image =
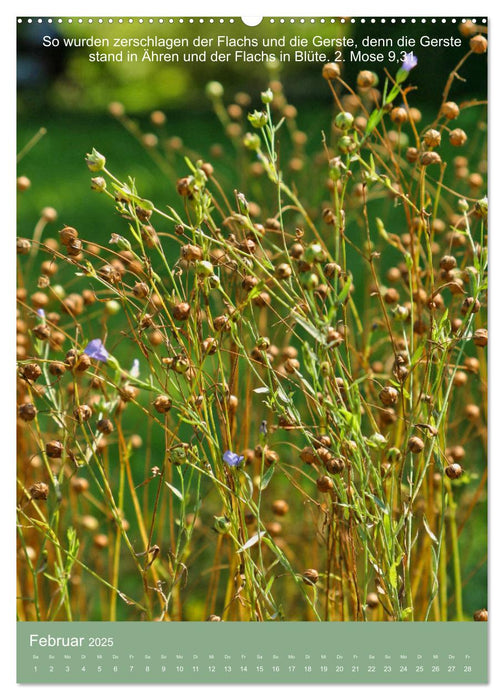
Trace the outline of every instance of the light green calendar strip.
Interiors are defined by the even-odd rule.
[[[487,624],[474,622],[430,623],[243,623],[61,622],[43,623],[19,622],[17,628],[17,678],[20,683],[336,683],[487,683]]]

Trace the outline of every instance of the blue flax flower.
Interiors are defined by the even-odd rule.
[[[235,467],[239,466],[244,459],[244,457],[237,454],[229,450],[224,452],[223,457],[224,462],[231,467]]]
[[[409,72],[418,65],[418,58],[412,53],[407,53],[402,65],[402,70],[408,72]]]
[[[86,355],[93,359],[104,362],[108,361],[109,354],[105,347],[103,343],[100,339],[94,339],[89,342],[84,351]]]

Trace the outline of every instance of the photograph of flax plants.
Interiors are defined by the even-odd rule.
[[[460,49],[420,48],[391,63],[364,65],[355,63],[136,65],[91,64],[82,50],[40,49],[40,28],[23,26],[19,32],[17,298],[17,612],[19,620],[258,621],[454,621],[487,619],[487,401],[486,27],[467,22],[438,29],[462,38]],[[363,32],[351,25],[307,28],[305,32]]]

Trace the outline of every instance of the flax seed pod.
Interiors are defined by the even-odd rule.
[[[190,305],[186,302],[181,302],[173,306],[172,311],[174,318],[179,321],[187,320],[189,318],[191,311]]]
[[[408,441],[408,450],[413,453],[417,454],[423,451],[425,445],[422,439],[416,436],[412,436]]]
[[[37,414],[37,410],[35,406],[31,403],[24,403],[19,406],[17,412],[20,419],[26,422],[31,422],[35,418]]]
[[[284,516],[289,512],[289,506],[286,500],[281,499],[277,499],[272,504],[272,510],[275,515],[280,516]]]
[[[462,476],[463,470],[461,466],[457,463],[452,463],[447,465],[445,469],[445,474],[450,480],[454,480],[458,479]]]
[[[60,458],[63,453],[63,444],[57,440],[53,440],[45,444],[45,450],[48,457],[53,458]]]
[[[312,447],[306,446],[301,450],[300,455],[301,460],[306,464],[311,464],[316,463],[317,457]]]
[[[488,342],[488,330],[483,328],[476,330],[473,335],[473,340],[475,344],[480,347],[485,347]]]
[[[67,365],[63,362],[59,361],[54,361],[49,364],[48,370],[51,375],[57,377],[61,377],[65,373],[67,369]]]
[[[79,238],[78,231],[74,228],[69,226],[65,226],[64,228],[59,231],[59,235],[61,243],[66,246],[72,242]]]
[[[424,142],[426,146],[430,148],[434,148],[439,146],[441,142],[441,133],[434,129],[429,129],[424,136]]]
[[[325,64],[322,69],[322,75],[324,79],[329,81],[335,79],[339,77],[341,72],[338,64],[334,62],[330,62]]]
[[[450,132],[449,138],[451,145],[455,147],[459,147],[465,144],[467,140],[467,135],[462,129],[458,128]]]
[[[29,490],[30,496],[32,500],[47,500],[49,492],[49,487],[46,483],[42,482],[37,482],[30,486]]]
[[[160,395],[156,397],[153,403],[154,408],[158,413],[165,414],[171,409],[172,405],[172,400],[166,395]]]
[[[473,36],[470,40],[470,47],[473,52],[477,54],[481,54],[487,52],[488,41],[483,35],[479,34],[480,35]]]
[[[476,611],[473,616],[474,621],[481,622],[487,622],[488,620],[488,612],[485,608],[480,610]]]
[[[318,491],[322,493],[326,493],[330,492],[334,489],[334,485],[332,480],[329,476],[323,475],[317,479],[316,484]]]
[[[134,296],[138,299],[144,299],[148,297],[149,293],[149,289],[148,285],[144,282],[137,282],[134,286],[132,291]]]
[[[73,413],[74,417],[79,423],[83,423],[91,419],[92,414],[92,410],[90,406],[86,404],[82,404],[74,408]]]
[[[36,381],[42,374],[42,370],[40,366],[36,363],[28,363],[22,367],[22,376],[26,379],[30,381]]]
[[[82,373],[88,370],[91,366],[91,359],[87,354],[83,353],[76,359],[76,361],[73,369],[77,372]]]
[[[382,389],[379,394],[379,398],[384,405],[388,407],[395,405],[398,401],[399,395],[398,391],[393,387],[388,386]]]
[[[304,582],[310,585],[314,585],[318,582],[319,578],[319,574],[317,570],[311,568],[303,571],[302,575]]]
[[[445,117],[450,120],[456,119],[460,115],[460,110],[458,106],[455,102],[450,101],[442,104],[441,110],[441,114]]]
[[[465,408],[465,414],[467,419],[472,422],[476,422],[480,416],[480,409],[477,405],[473,404],[468,404]]]
[[[112,433],[114,428],[111,419],[103,418],[97,421],[96,427],[97,431],[106,435]]]

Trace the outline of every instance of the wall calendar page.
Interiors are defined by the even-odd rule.
[[[21,16],[17,18],[16,416],[17,420],[16,547],[17,683],[24,684],[482,684],[488,683],[487,496],[487,265],[488,261],[487,94],[488,20],[481,16],[328,16],[202,17],[182,16]]]

